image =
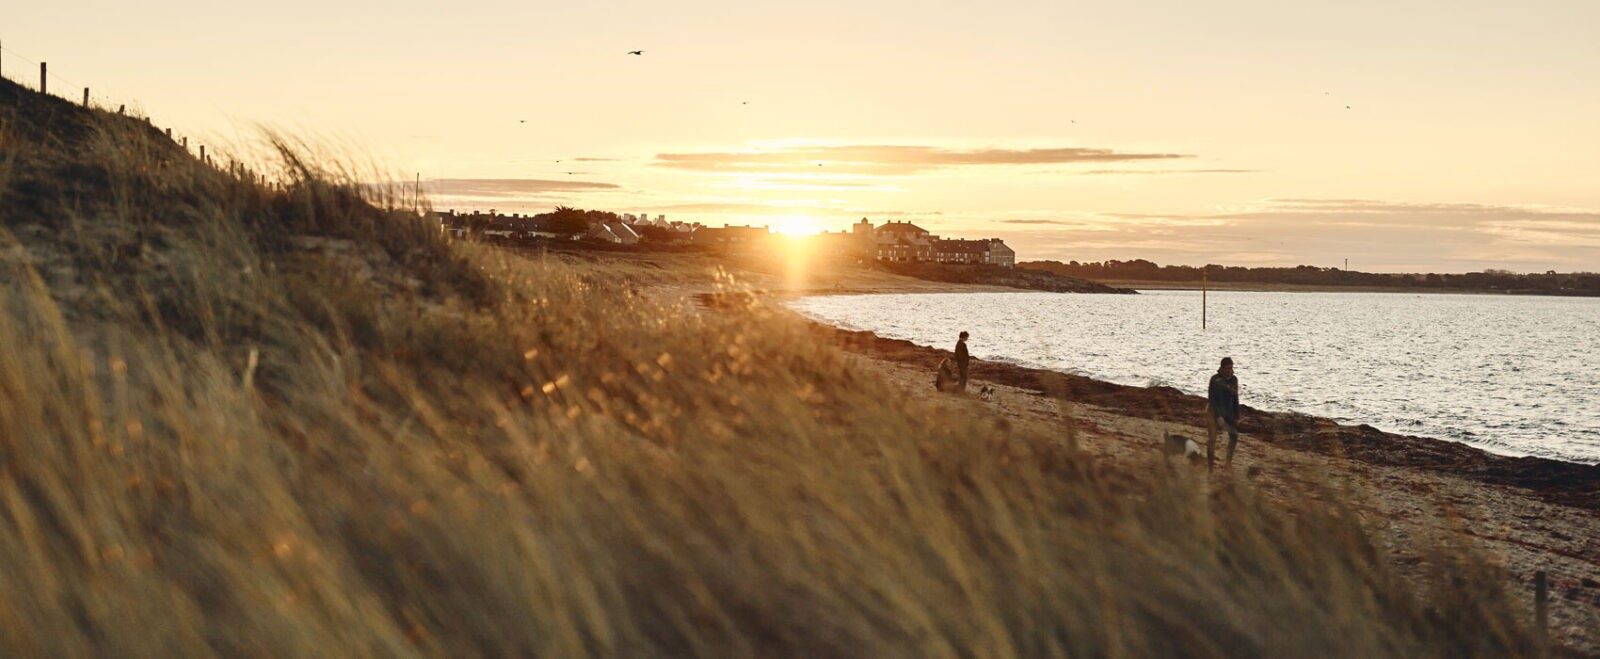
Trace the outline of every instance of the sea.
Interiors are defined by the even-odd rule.
[[[988,293],[833,295],[798,298],[788,305],[816,321],[950,350],[964,329],[973,357],[1078,374],[1130,386],[1166,385],[1201,396],[1221,357],[1234,358],[1243,403],[1260,409],[1299,412],[1399,433],[1460,442],[1502,455],[1539,457],[1600,465],[1600,298],[1388,293],[1210,292],[1203,304],[1201,292],[1157,290],[1134,295]]]

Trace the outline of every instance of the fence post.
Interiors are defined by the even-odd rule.
[[[170,127],[165,129],[165,133],[166,137],[170,139],[172,136],[172,131]]]
[[[199,157],[202,162],[206,162],[206,147],[203,145],[199,145]]]
[[[1540,570],[1535,572],[1535,600],[1536,632],[1542,655],[1548,646],[1548,581],[1546,571]]]
[[[40,66],[40,91],[41,95],[47,94],[47,63],[41,61]]]
[[[88,108],[90,101],[90,90],[87,86],[83,90],[83,106]]]
[[[181,140],[181,145],[186,151],[188,147],[188,140],[185,135]]]

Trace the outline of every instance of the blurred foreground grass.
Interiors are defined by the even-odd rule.
[[[756,302],[704,313],[638,294],[627,273],[553,258],[526,258],[450,240],[369,185],[369,174],[330,167],[290,140],[275,138],[278,189],[201,165],[141,121],[90,113],[0,82],[0,577],[0,647],[6,655],[543,655],[1148,656],[1394,656],[1527,654],[1533,648],[1495,573],[1460,547],[1438,547],[1426,588],[1401,584],[1347,508],[1314,502],[1283,509],[1241,487],[1210,487],[1198,479],[1106,474],[1072,448],[1071,433],[1030,437],[995,419],[962,417],[911,401],[815,338],[799,321]]]

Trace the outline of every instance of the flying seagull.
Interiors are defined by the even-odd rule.
[[[1345,109],[1349,110],[1350,108],[1351,110],[1351,106],[1347,105],[1346,104]]]
[[[627,54],[631,55],[642,56],[644,50],[636,50],[632,51],[629,50]]]

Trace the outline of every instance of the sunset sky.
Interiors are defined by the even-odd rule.
[[[855,218],[909,219],[943,236],[1006,238],[1024,260],[1150,259],[1167,264],[1338,265],[1372,271],[1600,270],[1600,3],[1593,0],[1279,2],[768,2],[321,2],[229,3],[159,0],[146,2],[5,3],[0,9],[0,68],[9,79],[36,86],[38,59],[50,61],[53,91],[75,99],[87,85],[103,103],[136,105],[160,125],[214,144],[240,141],[264,124],[344,145],[407,178],[419,172],[440,208],[536,211],[562,204],[706,222],[769,225],[790,231],[845,229]]]

